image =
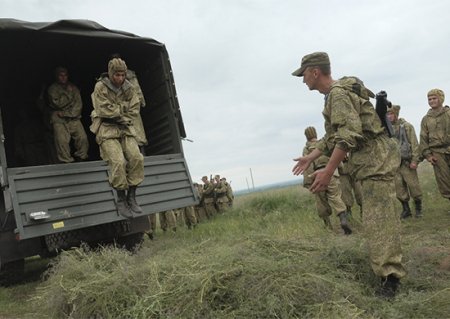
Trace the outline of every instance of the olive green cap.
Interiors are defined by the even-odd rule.
[[[325,52],[315,52],[304,56],[302,59],[300,68],[294,71],[292,74],[294,76],[302,77],[304,72],[308,66],[315,66],[330,65],[329,55]]]

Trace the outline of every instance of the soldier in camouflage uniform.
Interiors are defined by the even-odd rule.
[[[203,190],[202,186],[197,183],[195,183],[193,184],[194,188],[194,192],[196,193],[196,197],[198,198],[199,202],[199,204],[195,206],[194,207],[195,213],[197,220],[197,222],[201,222],[207,219],[206,211],[205,210],[202,200],[201,201],[202,197]]]
[[[117,204],[118,213],[127,218],[132,218],[134,213],[141,214],[142,210],[136,201],[136,188],[144,180],[144,161],[135,137],[136,133],[133,124],[139,112],[140,104],[139,97],[134,87],[126,78],[127,66],[123,60],[115,58],[108,62],[108,76],[102,78],[96,83],[94,91],[91,96],[94,109],[91,115],[92,120],[91,131],[96,134],[96,141],[99,145],[101,158],[109,163],[110,171],[109,180],[112,187],[116,190],[118,199]]]
[[[368,242],[370,263],[374,273],[382,278],[382,283],[380,293],[386,297],[393,297],[397,290],[400,278],[406,275],[406,271],[402,263],[402,253],[400,239],[400,220],[395,211],[395,191],[394,178],[400,163],[400,159],[397,143],[388,137],[374,108],[369,99],[376,96],[363,85],[362,81],[354,77],[345,77],[336,81],[332,78],[329,57],[325,52],[316,52],[302,57],[301,67],[292,73],[296,76],[303,77],[303,82],[312,90],[316,90],[325,95],[325,103],[323,113],[325,120],[325,136],[317,143],[317,147],[309,155],[294,159],[297,163],[292,170],[295,175],[302,173],[310,164],[322,154],[332,154],[325,168],[314,172],[314,180],[310,191],[315,192],[324,191],[329,184],[335,170],[348,154],[350,172],[356,179],[361,181],[362,187],[364,235]]]
[[[400,105],[393,105],[387,109],[387,116],[393,127],[395,134],[395,136],[399,141],[401,157],[401,164],[395,179],[396,193],[398,199],[402,204],[403,210],[400,216],[404,219],[412,216],[409,204],[410,197],[412,197],[415,205],[415,217],[422,217],[422,193],[418,178],[417,169],[419,162],[420,162],[419,145],[414,128],[411,124],[404,119],[399,117]]]
[[[215,181],[215,191],[214,189],[216,196],[216,204],[218,212],[221,213],[225,212],[228,207],[229,209],[229,200],[227,195],[228,189],[228,188],[224,182],[220,179],[220,175],[215,175],[214,179]]]
[[[214,188],[215,188],[214,184],[210,181],[209,181],[207,176],[203,176],[202,178],[203,184],[204,182],[201,200],[205,209],[207,217],[210,218],[214,216],[217,212],[214,203]]]
[[[352,213],[352,207],[355,200],[357,204],[360,208],[360,214],[362,217],[362,194],[361,185],[360,181],[355,180],[350,173],[348,167],[348,158],[346,157],[342,163],[338,167],[339,179],[341,187],[342,194],[342,198],[347,208],[347,213],[351,215]]]
[[[421,121],[420,142],[419,148],[423,157],[434,166],[433,167],[438,188],[442,196],[450,200],[450,110],[449,106],[444,106],[445,95],[443,91],[439,89],[433,89],[428,92],[428,103],[431,108]]]
[[[227,187],[227,191],[226,195],[228,199],[228,206],[231,207],[233,206],[234,198],[234,194],[230,183],[228,183],[225,177],[222,177],[221,180],[225,185]]]
[[[320,219],[321,217],[327,227],[332,228],[329,216],[334,212],[340,218],[341,227],[346,235],[352,234],[352,232],[347,219],[346,207],[341,197],[341,191],[338,176],[335,172],[331,178],[330,183],[324,191],[318,192],[315,193],[316,206]],[[306,145],[303,150],[303,157],[309,154],[316,148],[317,140],[317,133],[315,127],[307,127],[304,132],[307,139]],[[312,162],[313,172],[325,167],[329,159],[326,155],[322,155]]]
[[[58,160],[63,163],[69,163],[75,161],[86,160],[88,156],[89,143],[83,126],[80,120],[82,109],[82,102],[79,90],[74,84],[68,81],[68,72],[66,68],[62,67],[58,67],[55,71],[56,82],[51,85],[48,89],[48,101],[51,109],[50,120],[53,127],[53,131],[54,139]],[[70,146],[71,138],[74,141],[75,151],[72,157]]]
[[[136,134],[136,138],[135,136],[137,142],[140,147],[144,146],[148,144],[143,123],[140,112],[139,112],[137,116],[133,119],[133,124]],[[127,69],[126,79],[133,85],[139,98],[140,104],[140,108],[144,108],[146,106],[146,102],[139,82],[136,74],[134,70]],[[116,53],[111,56],[111,58],[121,58],[120,54]]]

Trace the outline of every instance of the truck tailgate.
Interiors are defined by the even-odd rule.
[[[108,180],[108,167],[105,161],[87,162],[7,169],[8,178],[13,208],[17,225],[17,231],[22,239],[30,238],[112,222],[125,219],[117,213],[115,205],[116,194],[110,186]],[[193,189],[186,163],[181,154],[166,155],[145,157],[145,177],[143,183],[137,188],[137,200],[145,214],[149,214],[171,209],[193,205],[197,203],[197,199]],[[50,217],[44,219],[31,218],[30,214],[40,212]]]

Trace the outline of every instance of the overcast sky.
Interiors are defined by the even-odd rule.
[[[251,188],[250,168],[252,169],[255,186],[299,179],[292,175],[293,158],[299,155],[305,143],[304,128],[311,125],[316,127],[320,136],[324,133],[322,116],[323,96],[316,91],[310,92],[300,79],[290,75],[298,66],[303,55],[316,51],[326,51],[330,56],[334,79],[349,75],[359,76],[374,93],[385,89],[391,102],[402,106],[400,115],[413,124],[419,134],[421,119],[428,109],[426,93],[433,88],[442,88],[450,97],[450,1],[442,0],[315,1],[293,0],[188,0],[138,0],[134,1],[100,0],[91,1],[39,0],[0,0],[0,17],[36,22],[55,21],[63,19],[91,19],[110,29],[127,31],[165,43],[170,56],[180,104],[188,137],[193,143],[183,142],[185,153],[193,180],[199,181],[201,175],[218,174],[225,175],[235,189],[247,189],[247,182]]]

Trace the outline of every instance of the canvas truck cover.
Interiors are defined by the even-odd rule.
[[[2,206],[5,213],[14,212],[20,238],[29,238],[111,222],[123,219],[115,209],[116,196],[108,182],[108,165],[101,159],[95,137],[89,130],[92,107],[90,95],[100,74],[107,72],[107,64],[112,54],[119,53],[130,69],[136,73],[147,105],[140,109],[148,144],[142,147],[145,165],[145,180],[138,188],[137,199],[146,214],[193,205],[197,200],[183,153],[181,141],[186,135],[178,102],[170,61],[164,44],[152,39],[140,37],[127,32],[110,30],[93,21],[83,20],[63,20],[51,23],[42,22],[34,23],[10,19],[0,19],[0,40],[2,47],[0,54],[0,134],[1,183],[4,195]],[[45,90],[54,80],[53,70],[59,66],[68,67],[70,81],[79,88],[83,102],[82,123],[88,135],[89,143],[89,157],[87,162],[60,164],[51,155],[51,129],[45,117]],[[18,156],[18,149],[34,149],[43,149],[35,156],[30,155],[24,159]],[[52,217],[43,221],[31,218],[40,212],[49,213]],[[37,133],[23,134],[31,127],[40,127]],[[36,163],[38,157],[42,162]]]

